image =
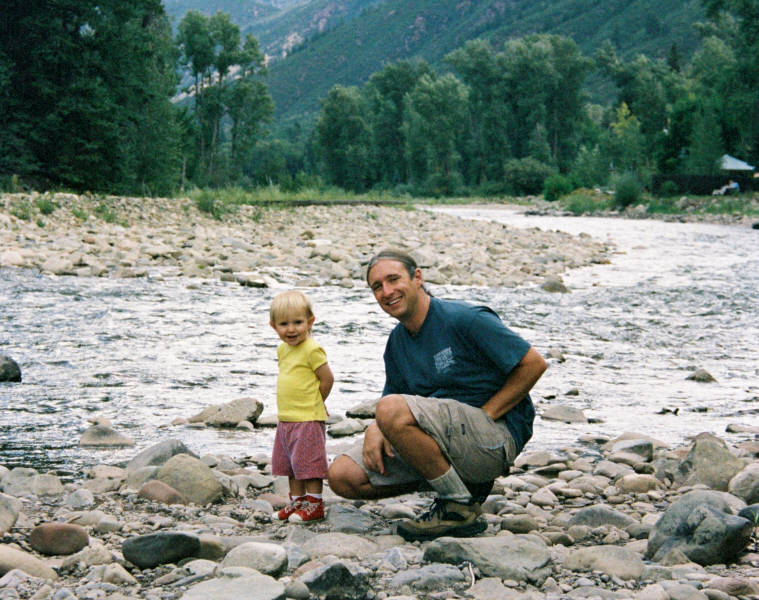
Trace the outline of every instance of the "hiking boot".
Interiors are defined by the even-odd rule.
[[[464,537],[476,536],[486,530],[487,524],[484,520],[478,518],[482,511],[480,505],[473,501],[469,504],[465,504],[440,498],[436,498],[429,510],[416,519],[405,519],[398,524],[397,533],[407,541],[421,541],[433,539],[443,536]]]
[[[287,521],[292,514],[293,514],[300,508],[303,501],[304,497],[300,497],[292,498],[289,504],[277,512],[273,515],[274,519],[281,521]]]
[[[310,522],[322,520],[325,517],[324,504],[322,500],[309,495],[306,495],[299,508],[290,516],[288,520],[293,523],[300,522]]]
[[[483,504],[492,490],[494,483],[493,479],[489,481],[476,483],[474,483],[465,481],[464,483],[472,496],[475,503],[479,504]]]

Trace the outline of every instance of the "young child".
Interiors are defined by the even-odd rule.
[[[327,415],[325,401],[332,387],[334,379],[324,351],[310,334],[315,319],[310,301],[302,292],[288,291],[275,296],[270,307],[270,323],[283,342],[277,349],[279,372],[277,384],[278,420],[272,458],[272,473],[277,476],[289,476],[290,504],[276,513],[275,518],[292,522],[304,522],[320,520],[324,517],[323,493],[323,480],[327,475],[327,461],[325,445],[325,423]]]

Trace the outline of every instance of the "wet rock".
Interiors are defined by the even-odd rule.
[[[194,423],[203,422],[210,426],[219,427],[236,427],[240,422],[245,421],[255,424],[263,409],[263,404],[259,401],[253,398],[246,398],[237,399],[224,404],[220,404],[208,407],[199,413],[189,418],[189,423]]]
[[[330,436],[334,438],[345,437],[357,434],[362,432],[366,429],[367,425],[363,420],[357,419],[352,419],[344,419],[336,423],[329,426],[327,431]]]
[[[347,561],[338,561],[323,567],[316,568],[299,577],[299,581],[307,586],[312,595],[328,598],[332,600],[363,600],[370,589],[368,572],[357,564]]]
[[[156,480],[152,480],[144,484],[138,492],[138,496],[151,501],[169,505],[172,504],[188,504],[187,499],[178,491],[164,482]]]
[[[650,535],[646,557],[658,561],[669,551],[676,548],[693,561],[702,565],[708,565],[728,562],[744,549],[751,539],[752,523],[741,517],[733,515],[729,505],[722,496],[712,491],[695,490],[687,493],[672,504],[657,522]]]
[[[89,544],[89,537],[86,530],[81,526],[69,523],[51,522],[41,524],[32,529],[29,538],[30,546],[39,553],[49,555],[68,555],[77,552]]]
[[[153,568],[162,564],[175,563],[183,559],[197,556],[200,549],[200,542],[197,536],[176,532],[161,532],[130,538],[123,542],[122,547],[124,558],[142,569]]]
[[[697,436],[688,454],[678,467],[675,483],[680,486],[692,486],[698,484],[703,484],[711,489],[723,491],[727,491],[731,479],[744,468],[745,462],[732,454],[728,449],[724,441],[708,433],[702,433]]]
[[[561,421],[567,423],[588,423],[587,418],[582,410],[573,407],[561,405],[563,406],[552,406],[547,408],[542,412],[541,417],[547,420]]]
[[[728,489],[730,493],[743,499],[747,504],[751,504],[759,502],[759,462],[755,462],[747,466],[741,471],[736,474],[729,482]]]
[[[609,545],[602,545],[577,549],[570,552],[563,564],[564,567],[574,571],[599,571],[613,577],[618,577],[624,580],[638,580],[643,573],[644,565],[640,555],[633,551],[619,546]]]
[[[210,468],[198,459],[185,454],[178,454],[169,459],[160,469],[157,474],[156,479],[174,488],[190,502],[200,505],[204,505],[220,499],[222,495],[222,486],[216,478]]]
[[[157,443],[142,451],[132,458],[126,466],[126,470],[132,473],[143,467],[152,466],[162,466],[172,457],[179,454],[185,454],[197,458],[197,456],[188,449],[182,441],[175,439],[170,439]]]
[[[110,425],[98,423],[85,430],[80,439],[79,444],[84,447],[111,447],[134,446],[134,440],[131,438],[118,432]]]
[[[759,524],[759,504],[753,504],[745,507],[739,511],[738,516],[744,518],[757,525]]]
[[[709,372],[702,368],[699,368],[687,377],[685,379],[703,383],[715,382],[716,380]]]
[[[229,576],[216,578],[196,584],[190,588],[181,596],[180,600],[240,600],[244,598],[251,598],[251,600],[283,600],[285,596],[285,586],[272,577],[248,570],[245,574],[239,572]]]
[[[346,416],[351,418],[362,419],[373,419],[375,416],[378,399],[375,399],[364,402],[352,407],[346,411]]]
[[[66,495],[64,499],[64,505],[77,510],[89,507],[95,505],[95,498],[93,492],[85,488],[79,488]]]
[[[0,482],[0,489],[7,494],[18,497],[33,495],[32,486],[33,478],[40,474],[35,469],[23,467],[15,467],[4,476]]]
[[[21,382],[22,379],[21,370],[17,362],[8,356],[0,355],[0,382]]]
[[[552,559],[547,546],[539,537],[532,535],[504,536],[460,539],[445,537],[433,541],[426,547],[423,557],[425,562],[439,562],[457,565],[465,561],[471,562],[484,575],[540,585],[552,572]]]
[[[14,547],[4,544],[0,546],[0,575],[3,575],[14,569],[18,569],[32,576],[48,580],[55,580],[59,577],[54,570],[42,561],[30,554]]]
[[[569,290],[563,282],[560,277],[556,276],[552,276],[546,278],[544,282],[540,286],[540,288],[545,291],[552,293],[569,293]]]

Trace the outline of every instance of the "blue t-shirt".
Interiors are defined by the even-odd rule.
[[[461,302],[431,298],[429,310],[419,331],[412,335],[401,323],[397,325],[388,338],[384,355],[386,378],[383,394],[409,394],[430,397],[453,399],[480,408],[503,386],[508,375],[530,349],[529,343],[505,326],[496,313],[486,306],[475,306]],[[535,411],[528,394],[523,400],[503,417],[519,452],[531,437]]]

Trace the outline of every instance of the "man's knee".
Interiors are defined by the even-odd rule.
[[[375,413],[375,420],[380,430],[384,432],[388,428],[396,425],[402,418],[407,420],[410,413],[408,406],[403,396],[398,394],[391,394],[381,398],[378,402]]]
[[[350,458],[344,455],[340,455],[333,461],[328,470],[328,483],[331,490],[336,494],[342,497],[352,499],[356,499],[360,497],[360,491],[362,482],[367,479],[366,475],[363,470]]]

